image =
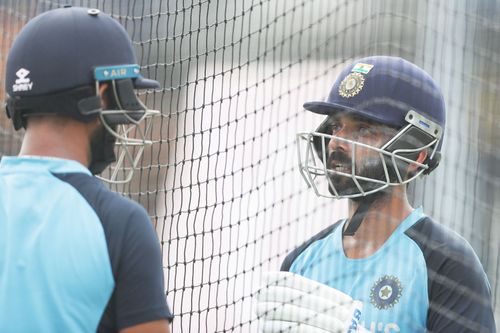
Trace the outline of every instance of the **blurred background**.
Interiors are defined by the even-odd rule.
[[[500,0],[417,0],[144,0],[60,1],[0,0],[0,97],[4,100],[4,67],[9,48],[21,27],[38,13],[67,4],[97,8],[110,14],[124,25],[134,42],[142,73],[161,82],[161,89],[139,93],[148,106],[161,111],[162,116],[154,123],[150,138],[155,143],[145,151],[140,168],[129,185],[110,188],[138,201],[147,208],[162,245],[167,298],[176,316],[173,325],[173,332],[256,332],[258,325],[254,311],[253,295],[260,284],[261,272],[278,269],[285,255],[313,235],[347,214],[347,202],[318,198],[306,186],[299,175],[295,141],[296,133],[315,129],[323,117],[304,112],[303,102],[325,99],[340,69],[355,59],[371,55],[391,55],[403,57],[428,71],[442,88],[447,106],[447,119],[442,164],[431,175],[412,184],[410,194],[414,206],[423,205],[425,213],[458,232],[471,243],[486,270],[492,288],[497,326],[500,321],[500,110]],[[24,133],[14,132],[2,106],[0,114],[0,155],[16,155]]]

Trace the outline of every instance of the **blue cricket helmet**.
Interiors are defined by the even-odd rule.
[[[360,59],[345,68],[339,75],[332,88],[326,102],[309,102],[304,104],[305,109],[316,113],[328,115],[340,112],[349,112],[355,115],[386,125],[399,128],[407,125],[406,117],[409,111],[412,110],[439,125],[444,131],[445,125],[445,103],[440,89],[433,79],[423,70],[417,66],[401,58],[385,56],[373,56]],[[442,137],[438,149],[439,151],[442,144]]]
[[[10,97],[19,96],[38,96],[62,91],[85,85],[94,85],[95,81],[93,69],[100,66],[129,65],[137,63],[132,43],[125,29],[115,20],[110,16],[95,9],[76,7],[66,7],[45,12],[30,20],[19,33],[12,46],[7,59],[5,84],[7,93]],[[155,88],[159,87],[159,83],[155,81],[146,79],[139,75],[133,80],[134,88],[138,89]]]
[[[313,133],[298,133],[299,157],[299,169],[307,184],[312,187],[317,195],[333,198],[347,198],[359,200],[360,204],[350,219],[348,226],[341,232],[345,236],[353,236],[359,227],[373,202],[391,186],[400,186],[410,182],[422,174],[428,174],[438,166],[441,156],[440,152],[445,124],[445,105],[441,91],[432,78],[424,71],[415,65],[401,58],[384,56],[374,56],[361,59],[346,67],[340,74],[334,84],[326,101],[305,103],[304,108],[313,112],[329,116]],[[346,113],[397,129],[390,139],[380,147],[367,145],[335,135],[329,128],[329,117],[339,113]],[[354,151],[356,146],[372,150],[371,161],[379,170],[367,174],[356,167],[355,158],[349,162],[341,161],[332,163],[328,156],[332,156],[328,146],[331,139],[349,144]],[[316,182],[318,176],[326,177],[328,193],[323,192]],[[344,183],[333,183],[337,179],[344,179]],[[317,155],[311,154],[314,149]]]
[[[109,182],[126,183],[131,179],[134,170],[138,168],[139,162],[144,146],[153,144],[147,138],[152,128],[153,118],[160,116],[160,112],[148,109],[136,95],[135,89],[159,88],[159,82],[141,77],[132,42],[125,29],[110,16],[95,9],[68,6],[45,12],[29,21],[23,28],[15,40],[9,53],[6,66],[7,116],[12,119],[15,130],[26,127],[29,116],[35,114],[54,114],[67,116],[82,122],[89,122],[99,117],[103,126],[98,139],[91,142],[91,150],[92,158],[88,169],[94,174],[99,174],[112,163],[116,161]],[[99,90],[101,82],[106,84],[106,105],[103,105]],[[130,170],[124,180],[117,180],[117,174],[124,170]],[[114,142],[118,143],[117,148],[120,157],[117,161]],[[125,167],[125,162],[131,166]]]

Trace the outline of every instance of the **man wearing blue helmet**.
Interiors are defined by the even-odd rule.
[[[309,240],[288,255],[282,265],[281,272],[267,274],[265,287],[259,294],[258,313],[263,321],[264,332],[413,332],[495,332],[490,286],[482,266],[470,245],[456,233],[435,222],[423,212],[422,207],[414,209],[407,199],[406,184],[423,174],[428,174],[439,165],[445,125],[445,107],[440,89],[429,75],[416,66],[400,58],[377,56],[361,59],[346,67],[335,82],[326,102],[305,103],[305,109],[328,116],[315,132],[298,134],[300,170],[305,180],[318,196],[350,199],[349,218],[338,221]]]
[[[0,168],[0,332],[169,332],[169,321],[173,318],[166,302],[160,245],[147,213],[139,204],[110,191],[95,177],[116,160],[116,169],[126,160],[132,172],[135,167],[143,149],[151,120],[159,112],[148,109],[137,97],[134,90],[160,87],[159,83],[141,76],[130,38],[124,28],[109,16],[95,9],[65,7],[44,13],[31,20],[19,33],[9,53],[6,69],[7,113],[16,129],[26,129],[21,150],[18,157],[2,157]],[[121,180],[114,170],[109,180],[113,182],[130,181],[131,173]],[[115,142],[121,149],[115,157]]]

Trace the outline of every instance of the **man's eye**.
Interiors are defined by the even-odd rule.
[[[358,133],[361,135],[367,135],[371,133],[372,132],[372,128],[369,126],[360,126],[358,129]]]
[[[338,123],[332,123],[330,126],[330,133],[337,133],[341,128],[340,124]]]

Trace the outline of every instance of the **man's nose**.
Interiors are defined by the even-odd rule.
[[[346,152],[348,149],[349,142],[345,141],[345,137],[343,129],[340,130],[333,134],[328,143],[328,147],[329,151],[337,151],[342,150],[340,151]]]

